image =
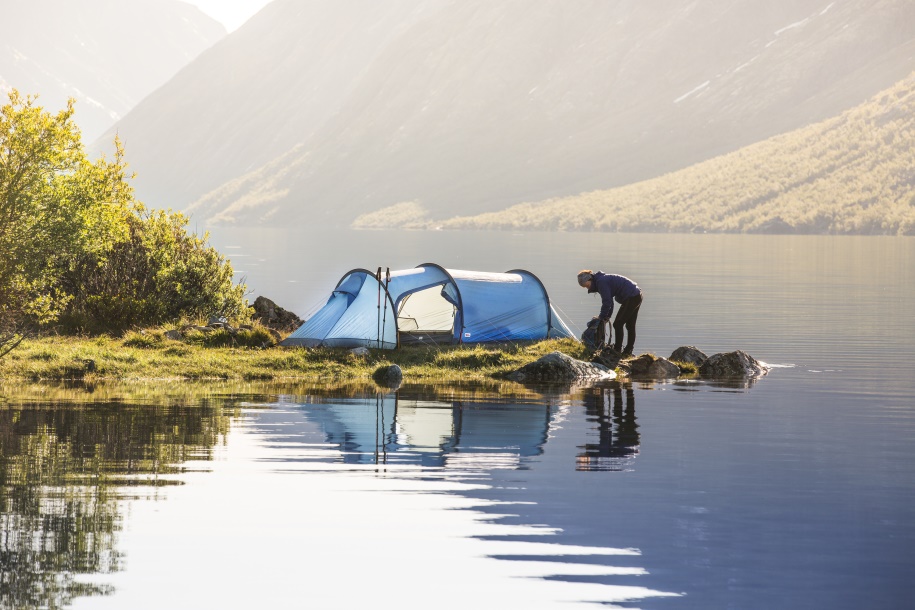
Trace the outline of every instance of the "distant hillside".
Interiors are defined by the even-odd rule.
[[[371,64],[388,44],[428,13],[436,11],[449,0],[340,0],[326,1],[274,0],[134,109],[93,147],[99,151],[116,130],[124,141],[131,166],[139,173],[134,183],[139,198],[154,206],[188,209],[190,204],[206,193],[283,155],[309,138],[341,108]],[[204,220],[207,216],[198,212],[194,218]]]
[[[867,234],[915,235],[915,73],[905,80],[837,118],[791,132],[662,177],[611,190],[594,191],[574,196],[513,206],[504,211],[423,224],[408,219],[399,226],[433,226],[451,229],[561,230]],[[358,223],[364,227],[383,226],[392,213],[366,216]]]
[[[490,211],[516,203],[623,185],[667,173],[842,112],[908,75],[915,63],[915,3],[910,0],[730,0],[655,0],[648,2],[593,0],[338,0],[334,2],[274,1],[244,26],[221,41],[125,117],[116,127],[125,142],[129,161],[138,172],[137,194],[151,205],[180,207],[201,223],[282,224],[297,222],[346,225],[359,215],[402,203],[417,206],[436,218]]]
[[[135,0],[114,2],[107,0],[3,0],[0,18],[0,95],[14,87],[24,94],[39,94],[39,104],[49,109],[62,109],[70,97],[77,99],[76,121],[81,127],[84,142],[91,142],[122,117],[143,98],[166,81],[201,52],[226,34],[224,27],[189,4],[173,0]]]

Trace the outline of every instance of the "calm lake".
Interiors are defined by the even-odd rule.
[[[915,239],[904,238],[773,236],[217,230],[211,236],[253,290],[304,317],[316,310],[343,274],[356,267],[403,269],[434,261],[448,268],[489,271],[525,268],[542,279],[556,307],[578,333],[601,305],[574,282],[581,267],[623,274],[637,281],[645,293],[635,351],[667,356],[679,345],[695,345],[709,354],[740,348],[773,367],[766,377],[747,383],[616,382],[552,389],[511,384],[453,387],[405,383],[396,393],[366,385],[140,384],[84,387],[0,385],[0,608],[460,608],[634,607],[667,609],[904,608],[915,606],[915,312]]]

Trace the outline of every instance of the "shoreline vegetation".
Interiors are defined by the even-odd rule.
[[[223,331],[204,333],[192,331],[182,339],[167,338],[167,327],[130,332],[119,338],[105,335],[92,337],[48,336],[27,339],[0,361],[0,382],[21,381],[29,382],[180,381],[359,382],[372,383],[373,374],[380,368],[397,364],[409,382],[481,382],[504,381],[507,374],[551,352],[560,351],[576,359],[588,360],[590,355],[584,345],[571,339],[490,345],[408,346],[393,350],[370,349],[362,356],[350,349],[277,347],[267,328],[254,326],[233,336]]]

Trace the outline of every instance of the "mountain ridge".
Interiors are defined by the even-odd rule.
[[[483,212],[517,203],[623,185],[661,175],[842,112],[909,74],[915,61],[915,6],[902,0],[731,2],[724,8],[712,0],[640,2],[529,0],[438,2],[347,0],[323,11],[288,0],[275,0],[252,20],[202,56],[118,124],[131,164],[138,169],[137,190],[146,203],[184,208],[203,223],[282,224],[300,221],[345,226],[362,214],[405,202],[418,202],[435,217]],[[246,91],[192,86],[240,61],[225,59],[232,45],[247,58],[242,82],[264,102],[258,107]],[[184,107],[168,108],[168,99],[189,100]],[[273,37],[256,49],[249,41],[261,39],[269,32]],[[178,144],[168,125],[185,136]]]
[[[414,209],[392,224],[398,210],[381,211],[363,216],[355,225],[360,228],[400,227],[405,228],[667,232],[793,233],[823,234],[915,235],[915,95],[915,72],[866,102],[834,118],[778,136],[664,176],[618,188],[517,205],[498,211],[475,216],[435,220],[424,218],[425,211]]]

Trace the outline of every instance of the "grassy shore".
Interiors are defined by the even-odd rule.
[[[28,340],[0,360],[0,380],[34,382],[76,380],[89,381],[188,380],[346,382],[369,381],[379,367],[396,364],[402,368],[405,379],[413,381],[492,381],[552,351],[561,351],[575,358],[587,359],[586,350],[581,343],[570,339],[482,346],[411,346],[393,350],[371,350],[365,355],[357,355],[346,349],[275,347],[267,334],[254,329],[246,335],[233,338],[224,334],[188,335],[179,340],[166,338],[164,328],[131,333],[122,338],[102,337],[44,337]]]

